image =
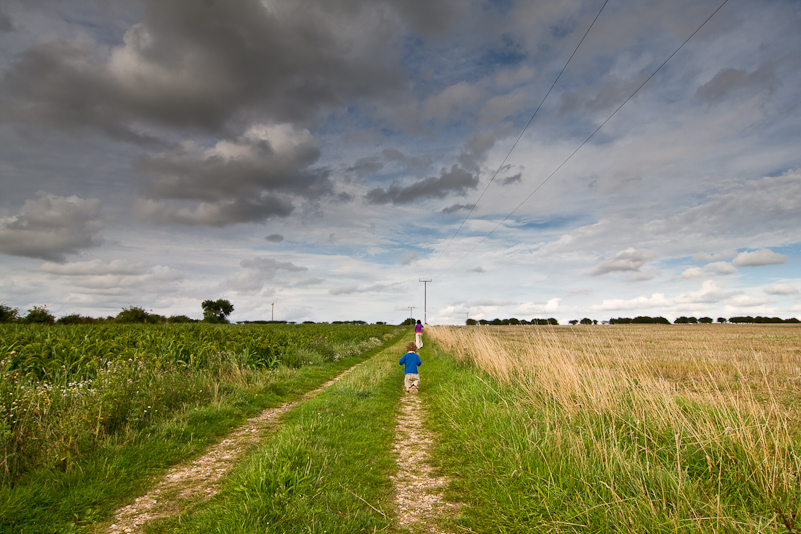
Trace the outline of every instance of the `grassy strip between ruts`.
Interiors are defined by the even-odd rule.
[[[172,465],[197,456],[210,444],[219,440],[247,419],[265,409],[298,399],[304,394],[396,342],[397,336],[380,347],[360,355],[317,366],[304,366],[297,369],[282,369],[272,374],[268,380],[245,383],[241,389],[220,395],[216,402],[202,408],[194,408],[164,419],[143,432],[134,432],[118,438],[111,438],[90,457],[84,458],[79,466],[66,472],[55,470],[41,470],[28,476],[15,488],[0,488],[0,533],[41,534],[95,531],[94,526],[105,521],[117,507],[130,501]]]
[[[389,477],[396,470],[392,447],[398,401],[401,394],[402,372],[397,361],[404,351],[403,343],[394,343],[316,397],[302,403],[287,413],[276,432],[265,438],[262,445],[232,472],[221,492],[210,501],[175,517],[157,521],[146,527],[147,534],[166,533],[343,533],[392,531],[393,507],[393,487]]]

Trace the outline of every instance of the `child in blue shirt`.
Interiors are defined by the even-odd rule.
[[[416,394],[418,389],[420,379],[418,369],[422,362],[418,354],[416,354],[417,346],[415,342],[409,342],[406,347],[408,352],[400,359],[399,364],[404,366],[404,385],[406,393],[412,392]]]

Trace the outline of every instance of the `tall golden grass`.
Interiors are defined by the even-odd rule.
[[[428,336],[457,359],[468,362],[499,381],[521,389],[520,397],[538,417],[545,417],[550,439],[567,452],[580,470],[588,462],[602,462],[610,473],[643,472],[643,478],[656,466],[669,471],[681,498],[681,486],[694,483],[687,477],[698,476],[698,459],[706,457],[706,478],[731,476],[732,468],[743,475],[743,481],[767,499],[780,498],[801,490],[801,467],[798,426],[801,404],[801,327],[789,325],[617,325],[613,326],[582,326],[428,327]],[[675,466],[665,465],[666,441],[676,441],[670,457]],[[686,456],[692,452],[694,466],[689,466]]]

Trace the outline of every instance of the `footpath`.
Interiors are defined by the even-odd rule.
[[[174,467],[144,495],[117,511],[105,534],[136,534],[148,532],[203,532],[212,521],[222,533],[229,524],[232,532],[353,532],[383,530],[389,532],[440,533],[443,518],[454,517],[459,508],[441,498],[447,479],[435,475],[431,462],[431,448],[435,441],[425,424],[426,373],[426,348],[422,349],[421,390],[419,396],[403,392],[403,369],[397,364],[408,340],[405,336],[370,358],[356,365],[296,401],[266,410],[240,427],[194,461]]]

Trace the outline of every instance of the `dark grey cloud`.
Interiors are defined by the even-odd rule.
[[[292,198],[300,197],[309,200],[315,200],[333,193],[333,185],[327,170],[311,168],[319,157],[319,150],[308,132],[297,130],[289,126],[274,127],[254,127],[234,141],[222,141],[207,149],[191,143],[171,151],[143,157],[138,165],[141,172],[154,176],[145,191],[151,202],[138,204],[140,215],[158,222],[170,223],[226,225],[236,223],[262,221],[270,217],[287,217],[294,209]],[[194,210],[171,210],[172,204],[165,200],[191,201],[199,203]]]
[[[764,292],[771,295],[784,296],[795,295],[801,293],[801,291],[796,287],[792,285],[785,283],[775,283],[763,288]]]
[[[406,5],[372,2],[287,2],[268,6],[257,0],[230,2],[198,2],[194,0],[144,0],[142,21],[130,27],[122,40],[109,50],[85,38],[55,38],[34,44],[20,55],[2,79],[4,114],[19,121],[40,122],[65,128],[94,127],[108,135],[134,140],[145,135],[135,130],[134,124],[179,128],[199,128],[209,131],[222,131],[228,126],[262,120],[277,122],[300,122],[314,120],[322,110],[337,108],[351,98],[367,98],[402,88],[398,58],[391,40],[405,29],[399,15],[417,20],[420,11]],[[356,40],[349,30],[364,21]]]
[[[168,225],[175,224],[191,226],[215,226],[220,227],[241,223],[259,222],[272,217],[288,217],[294,209],[291,201],[266,194],[255,197],[245,198],[222,199],[214,202],[202,202],[190,207],[179,207],[181,203],[176,204],[168,201],[144,200],[138,200],[134,205],[136,215],[141,219],[151,223]]]
[[[272,243],[279,243],[283,241],[284,241],[284,236],[279,234],[271,234],[267,236],[266,235],[265,240]]]
[[[561,102],[560,111],[562,115],[610,110],[624,102],[648,77],[649,73],[644,72],[627,79],[616,76],[608,76],[602,82],[562,93],[560,98]]]
[[[438,177],[430,177],[419,181],[407,187],[403,187],[393,184],[388,189],[376,188],[368,192],[366,196],[367,202],[374,204],[409,204],[421,199],[430,198],[443,198],[451,194],[464,195],[467,190],[476,188],[479,180],[477,176],[459,167],[455,166],[444,172]]]
[[[475,208],[476,204],[461,204],[457,203],[447,207],[441,210],[441,213],[446,214],[451,214],[456,213],[460,211],[469,211]]]
[[[0,32],[12,32],[16,29],[11,18],[9,15],[0,10]]]
[[[630,248],[616,254],[614,258],[608,260],[604,260],[594,267],[584,273],[591,276],[596,276],[616,272],[639,272],[644,265],[653,258],[653,254],[648,252]]]
[[[360,158],[355,164],[347,168],[347,172],[352,172],[361,177],[372,175],[383,169],[384,163],[377,157]]]
[[[99,199],[83,199],[75,196],[67,197],[59,197],[40,192],[36,199],[26,201],[19,211],[18,215],[0,219],[0,254],[37,258],[55,262],[64,262],[67,254],[75,254],[85,249],[99,246],[102,240],[99,234],[102,227],[101,214],[101,205]]]
[[[750,73],[742,69],[727,68],[721,70],[708,82],[700,86],[696,92],[696,96],[703,101],[714,101],[719,100],[737,91],[755,92],[769,87],[776,83],[775,64],[770,63],[761,66],[756,70]]]
[[[769,249],[758,249],[760,250],[742,252],[735,257],[731,264],[740,267],[755,267],[769,265],[778,265],[786,263],[788,259],[787,256],[777,253]]]
[[[518,173],[514,175],[504,178],[501,181],[501,185],[509,185],[515,183],[520,183],[522,180],[522,173]]]

